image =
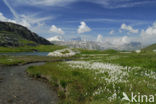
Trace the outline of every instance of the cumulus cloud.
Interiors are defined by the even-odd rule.
[[[137,29],[135,29],[131,26],[124,24],[122,24],[120,30],[125,30],[129,32],[127,33],[134,33],[135,34],[139,32],[139,30]]]
[[[156,22],[154,23],[153,24],[153,25],[149,27],[148,28],[141,31],[141,36],[142,42],[147,44],[154,43],[156,42]]]
[[[59,34],[64,34],[64,31],[60,28],[59,28],[54,25],[53,24],[50,28],[50,32],[56,33]]]
[[[55,36],[53,37],[47,38],[47,40],[52,41],[64,41],[63,37],[61,36]]]
[[[106,38],[105,37],[104,42],[108,42],[115,46],[127,44],[131,42],[132,41],[130,37],[126,36],[121,36],[123,37],[114,37]]]
[[[108,33],[111,35],[114,34],[114,30],[112,30]]]
[[[103,43],[104,47],[106,45],[115,46],[113,47],[119,46],[130,43],[131,42],[136,41],[134,38],[127,36],[113,37],[103,37],[100,33],[97,37],[96,41],[100,43]]]
[[[100,33],[97,37],[97,40],[95,41],[99,42],[103,42],[103,37]]]
[[[91,27],[90,29],[84,21],[83,21],[79,24],[81,24],[78,28],[77,32],[80,34],[82,33],[89,32],[91,31]]]
[[[14,20],[9,19],[4,16],[3,13],[0,12],[0,21],[3,21],[16,23],[16,21]]]
[[[120,41],[116,41],[115,43],[123,43],[132,41],[136,41],[140,42],[144,45],[149,45],[155,43],[156,43],[156,22],[154,23],[152,23],[154,24],[144,29],[142,29],[142,31],[138,34],[141,34],[135,37],[128,37],[126,36],[121,38]],[[138,31],[140,30],[135,30]],[[115,39],[118,40],[120,39]],[[133,31],[133,28],[132,29]]]
[[[126,44],[130,42],[131,41],[129,37],[127,36],[123,36],[120,40],[122,44]]]
[[[5,21],[6,19],[6,18],[1,12],[0,15],[0,19],[1,21]]]

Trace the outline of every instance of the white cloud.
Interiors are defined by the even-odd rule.
[[[7,19],[1,12],[0,14],[0,19],[1,21],[5,21]]]
[[[120,40],[120,41],[122,44],[126,44],[130,42],[131,41],[129,37],[127,36],[123,36]]]
[[[76,1],[78,0],[11,0],[10,1],[15,3],[12,5],[17,5],[15,6],[20,5],[29,5],[41,7],[42,6],[63,6]]]
[[[156,43],[156,22],[154,23],[153,24],[153,25],[144,30],[142,30],[141,34],[141,38],[143,43],[146,44]]]
[[[1,14],[1,18],[0,19],[3,21],[9,22],[13,22],[27,27],[29,28],[33,28],[34,26],[32,25],[36,25],[37,23],[37,25],[44,21],[51,19],[53,18],[51,17],[47,17],[37,18],[35,17],[37,13],[36,13],[32,15],[28,14],[30,15],[20,15],[17,13],[16,12],[12,6],[11,7],[10,2],[14,2],[11,4],[16,4],[16,2],[14,1],[3,0],[3,1],[10,10],[13,15],[15,18],[13,19],[9,19],[5,17],[4,16],[1,12],[0,16]],[[16,0],[18,2],[22,0]],[[26,0],[28,1],[30,0]]]
[[[135,29],[131,26],[125,25],[127,24],[122,24],[120,29],[123,30],[129,31],[127,32],[130,33],[134,33],[135,34],[139,32],[139,30],[137,29]]]
[[[131,42],[131,40],[128,36],[125,36],[121,37],[115,37],[105,38],[105,40],[103,41],[108,42],[115,46],[123,45]]]
[[[90,32],[91,31],[91,27],[90,29],[84,21],[83,21],[79,24],[81,24],[78,29],[77,31],[79,34],[87,32]]]
[[[129,37],[125,36],[127,37],[121,37],[123,38],[119,41],[114,42],[117,43],[121,43],[133,41],[141,42],[143,45],[149,45],[155,43],[156,43],[156,22],[154,23],[152,24],[154,25],[147,27],[149,28],[144,29],[141,31],[139,36],[133,37]],[[118,40],[117,37],[116,39]]]
[[[53,37],[47,38],[47,40],[52,41],[64,41],[63,37],[61,36],[55,36]]]
[[[3,15],[4,14],[0,12],[0,21],[7,21],[8,19]]]
[[[37,14],[38,16],[37,12],[36,14],[30,15],[26,16],[28,15],[21,15],[20,18],[28,21],[29,23],[34,24],[46,21],[47,20],[53,19],[53,17],[44,17],[38,18]]]
[[[24,15],[22,15],[18,18],[16,18],[17,23],[27,27],[31,29],[32,28],[33,28],[37,25],[44,24],[41,22],[44,22],[48,20],[52,19],[52,17],[45,17],[39,18],[35,16],[37,15],[32,14],[34,15],[28,15],[30,16]]]
[[[49,31],[55,33],[60,34],[64,34],[64,31],[60,28],[59,28],[54,25],[51,26]]]
[[[0,12],[0,21],[11,22],[16,23],[16,21],[8,18],[3,15],[4,14]]]
[[[52,17],[39,17],[39,13],[35,13],[31,14],[32,13],[20,15],[15,11],[13,7],[15,7],[19,5],[20,6],[22,6],[17,3],[22,1],[20,0],[3,0],[3,1],[10,10],[14,17],[13,19],[10,19],[6,17],[1,13],[0,14],[0,21],[9,22],[11,22],[22,25],[28,28],[32,31],[37,33],[41,35],[41,34],[45,36],[45,34],[50,34],[49,30],[49,26],[45,24],[45,20],[46,21],[54,18]],[[28,0],[22,0],[23,3],[25,3],[25,1],[30,1]]]
[[[141,0],[142,1],[137,0],[132,2],[132,0],[9,0],[9,2],[11,1],[13,5],[31,5],[40,7],[43,6],[63,6],[74,2],[85,1],[94,3],[99,4],[103,6],[105,8],[113,9],[114,8],[121,8],[134,7],[140,5],[151,4],[156,2],[155,0],[143,0],[145,1]]]
[[[22,18],[20,19],[10,19],[6,17],[1,13],[0,14],[0,21],[9,22],[10,22],[22,25],[23,26],[25,26],[29,28],[31,27],[31,25],[27,20]]]
[[[49,18],[48,17],[44,18],[45,17],[41,18],[38,18],[34,17],[34,14],[33,16],[29,15],[30,16],[21,15],[18,19],[14,18],[16,19],[10,19],[4,16],[3,13],[0,12],[0,21],[8,22],[12,22],[13,23],[19,24],[28,28],[32,31],[38,33],[40,35],[44,35],[45,37],[45,34],[51,34],[49,31],[49,26],[44,23],[44,21],[48,20]]]
[[[135,6],[149,4],[156,3],[156,1],[152,0],[148,1],[150,0],[143,0],[145,1],[141,0],[134,0],[132,3],[132,0],[91,0],[93,1],[89,0],[87,0],[85,1],[96,3],[101,5],[105,8],[113,9],[116,8],[122,8],[135,7]]]
[[[112,30],[108,33],[111,35],[114,34],[114,30]]]
[[[95,41],[99,42],[103,42],[103,37],[100,33],[97,37],[97,40]]]
[[[29,15],[30,16],[22,15],[17,17],[19,18],[10,19],[4,16],[3,13],[0,12],[0,21],[9,22],[11,22],[19,24],[26,27],[31,28],[29,29],[33,28],[34,25],[38,25],[47,20],[51,19],[51,17],[36,18],[36,17]]]

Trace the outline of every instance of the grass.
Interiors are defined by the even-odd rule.
[[[88,61],[90,60],[98,62],[104,62],[118,64],[122,66],[133,66],[131,67],[138,66],[144,68],[152,69],[155,70],[156,64],[155,65],[156,59],[156,53],[143,53],[139,54],[133,53],[118,53],[116,54],[97,55],[92,55],[94,56],[88,55],[81,55],[80,57],[84,58],[82,60]]]
[[[98,50],[88,50],[82,49],[78,49],[81,53],[82,54],[114,54],[119,52],[117,51],[112,49],[106,50],[100,50],[102,51]]]
[[[53,52],[53,51],[65,48],[64,46],[50,45],[39,45],[37,46],[30,46],[16,47],[0,47],[0,52],[31,52],[35,51],[44,52]]]
[[[86,101],[87,97],[89,100],[89,95],[82,95],[86,92],[88,92],[87,90],[91,89],[90,88],[91,87],[93,89],[94,86],[91,86],[89,87],[90,83],[89,82],[87,86],[86,83],[87,85],[86,81],[95,83],[96,82],[92,79],[89,78],[93,78],[90,76],[92,75],[87,72],[77,71],[73,71],[68,67],[65,64],[61,63],[49,63],[43,66],[37,67],[29,67],[28,72],[29,73],[30,73],[34,76],[40,76],[42,75],[48,77],[46,78],[50,77],[49,80],[53,85],[55,87],[59,88],[58,91],[58,96],[63,100],[59,103],[69,104],[67,103],[73,103],[77,104],[78,103],[82,104]],[[59,67],[60,66],[62,67]],[[42,70],[43,69],[45,70]]]
[[[156,50],[156,44],[152,44],[152,45],[146,47],[141,50],[145,51],[151,51]]]
[[[42,62],[51,62],[58,61],[67,60],[75,58],[76,57],[67,57],[69,58],[61,57],[55,57],[41,56],[11,56],[1,55],[0,58],[0,66],[10,66],[17,65],[21,65],[29,63]]]
[[[78,55],[80,59],[73,60],[75,61],[63,62],[48,63],[41,66],[33,66],[28,68],[27,72],[31,75],[35,77],[42,77],[47,78],[52,85],[57,88],[58,95],[60,98],[60,104],[124,104],[129,102],[121,100],[123,96],[123,91],[130,96],[132,91],[136,94],[141,93],[139,94],[146,95],[151,95],[156,93],[156,63],[156,53],[139,53],[141,54],[133,53],[123,53],[108,51],[102,51],[98,52],[98,51],[81,50],[82,53]],[[144,102],[143,104],[149,104]]]

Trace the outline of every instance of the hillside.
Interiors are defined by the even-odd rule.
[[[16,24],[8,22],[1,22],[0,20],[0,46],[24,46],[26,45],[31,46],[35,46],[40,44],[43,45],[50,45],[51,43],[47,40],[39,36],[35,33],[31,32],[30,30],[23,26]]]
[[[152,45],[146,47],[141,50],[147,51],[151,51],[156,50],[156,44],[152,44]]]

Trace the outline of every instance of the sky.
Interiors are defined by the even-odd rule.
[[[156,6],[156,0],[0,0],[0,21],[12,22],[15,23],[20,24],[27,27],[32,31],[37,33],[41,36],[47,39],[56,36],[61,36],[65,38],[65,40],[69,40],[73,38],[83,37],[88,40],[96,41],[100,39],[102,41],[108,41],[124,43],[136,41],[140,42],[145,45],[156,43],[156,12],[155,14]]]

